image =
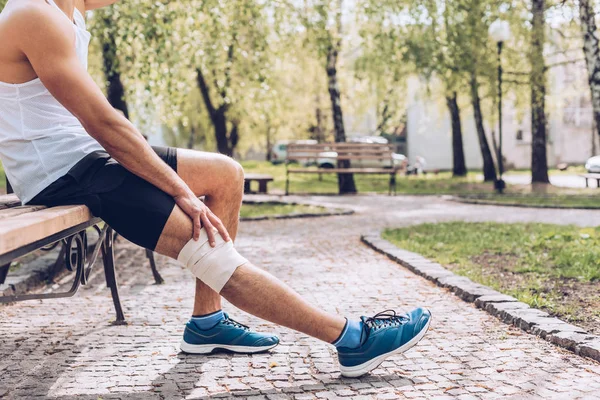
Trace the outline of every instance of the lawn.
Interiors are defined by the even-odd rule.
[[[243,218],[252,218],[266,216],[300,214],[320,214],[330,212],[326,208],[322,207],[307,205],[287,204],[271,202],[266,203],[243,204],[241,209],[240,216]]]
[[[493,184],[480,182],[477,177],[481,173],[473,171],[465,178],[452,178],[451,172],[443,172],[436,174],[431,173],[424,176],[405,176],[398,173],[397,186],[398,194],[449,194],[486,192],[493,189]],[[321,180],[317,174],[290,174],[290,193],[295,194],[338,194],[337,174],[322,174]],[[269,162],[251,161],[246,161],[241,163],[247,173],[260,173],[273,175],[274,181],[269,185],[270,190],[274,189],[280,192],[285,190],[286,173],[285,165],[273,165]],[[389,175],[364,175],[354,174],[358,193],[387,193],[389,188]]]
[[[451,172],[430,173],[422,176],[406,176],[398,173],[397,186],[397,194],[416,195],[464,195],[491,196],[490,200],[495,200],[493,183],[485,183],[480,180],[481,171],[472,171],[465,177],[453,178]],[[529,185],[508,185],[505,198],[498,197],[497,201],[530,204],[538,204],[589,207],[599,208],[600,190],[590,189],[569,189],[546,185],[533,186]],[[337,174],[323,174],[320,180],[317,174],[290,174],[290,194],[338,194]],[[258,173],[269,174],[274,177],[274,181],[270,184],[269,189],[280,193],[284,191],[286,178],[285,165],[276,165],[263,161],[247,161],[241,163],[247,173]],[[355,181],[359,193],[388,193],[389,175],[361,175],[355,174]],[[509,196],[517,197],[518,201],[513,199]]]
[[[441,264],[456,273],[510,295],[530,305],[582,326],[595,333],[600,333],[600,227],[592,228],[546,224],[515,224],[450,222],[437,224],[424,224],[405,228],[385,230],[383,237],[400,247],[420,254]]]
[[[594,191],[598,194],[588,194],[593,192],[588,190],[585,191],[581,190],[576,192],[581,194],[569,194],[561,192],[554,194],[538,194],[534,193],[526,194],[509,193],[501,195],[493,194],[461,195],[460,197],[470,202],[486,204],[511,205],[517,206],[522,205],[542,207],[571,208],[600,209],[600,190]]]

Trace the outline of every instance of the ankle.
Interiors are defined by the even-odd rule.
[[[192,322],[201,330],[207,330],[217,325],[220,321],[224,319],[224,315],[222,310],[218,310],[209,314],[201,315],[193,315],[190,320]]]
[[[360,346],[360,342],[362,337],[363,323],[362,321],[354,321],[346,319],[346,324],[337,338],[337,339],[332,342],[331,343],[337,348],[343,347],[348,348],[356,348]]]

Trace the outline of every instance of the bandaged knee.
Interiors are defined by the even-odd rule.
[[[215,247],[211,247],[209,241],[205,228],[201,228],[200,239],[196,242],[193,238],[183,247],[178,256],[178,261],[188,268],[194,276],[219,293],[234,273],[238,267],[249,262],[237,252],[233,245],[233,241],[226,242],[216,230],[214,231],[215,243]]]

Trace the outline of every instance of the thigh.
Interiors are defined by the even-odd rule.
[[[110,191],[89,195],[88,204],[94,213],[107,223],[122,236],[136,244],[149,249],[154,250],[165,226],[175,206],[175,201],[171,196],[148,182],[124,169],[124,178],[120,185]]]

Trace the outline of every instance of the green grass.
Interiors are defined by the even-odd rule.
[[[586,173],[584,165],[574,165],[568,167],[564,172],[555,168],[552,168],[548,170],[549,175],[569,175]],[[531,169],[510,169],[504,173],[513,175],[522,174],[531,175]]]
[[[426,224],[404,228],[385,230],[383,237],[400,247],[423,255],[444,265],[456,273],[515,297],[531,306],[541,308],[568,320],[581,322],[589,328],[600,330],[600,227],[592,228],[546,224],[514,224],[449,222],[436,224]]]
[[[583,208],[600,209],[600,191],[597,191],[598,194],[587,194],[588,191],[585,192],[581,191],[581,194],[563,194],[559,193],[546,195],[533,193],[527,194],[509,194],[499,195],[495,194],[479,195],[462,195],[460,197],[476,203],[507,205],[522,205],[542,207],[573,208]]]
[[[308,205],[300,205],[276,203],[262,203],[258,204],[243,204],[241,209],[240,216],[243,218],[248,218],[266,216],[300,214],[320,214],[328,212],[326,208]]]
[[[494,183],[486,183],[477,178],[481,176],[481,171],[470,171],[467,177],[453,178],[451,172],[430,173],[423,176],[406,176],[398,173],[397,184],[397,194],[418,195],[471,195],[494,196]],[[504,203],[510,202],[509,195],[518,196],[520,204],[540,204],[599,208],[600,190],[588,189],[568,189],[545,185],[508,185],[505,198],[496,198]],[[318,174],[290,174],[290,194],[338,194],[337,174],[323,174],[320,180]],[[268,186],[271,191],[283,192],[285,188],[286,173],[285,164],[276,165],[263,161],[246,161],[241,163],[247,173],[260,173],[273,175],[274,181]],[[364,175],[354,174],[355,180],[359,193],[388,193],[389,175]],[[490,199],[495,200],[496,196]]]
[[[436,174],[428,174],[424,176],[405,176],[398,173],[397,186],[398,194],[450,194],[480,192],[485,192],[493,189],[493,184],[480,182],[476,179],[480,172],[470,172],[468,176],[463,178],[452,178],[450,171]],[[290,174],[290,192],[298,194],[302,193],[317,194],[338,194],[337,175],[332,173],[322,175],[321,180],[317,174],[299,174]],[[269,162],[255,161],[246,161],[241,163],[247,173],[260,173],[273,175],[274,181],[269,185],[269,190],[285,191],[286,172],[285,165],[273,165]],[[354,176],[357,187],[358,193],[387,193],[389,188],[389,175],[365,175],[355,174]]]

